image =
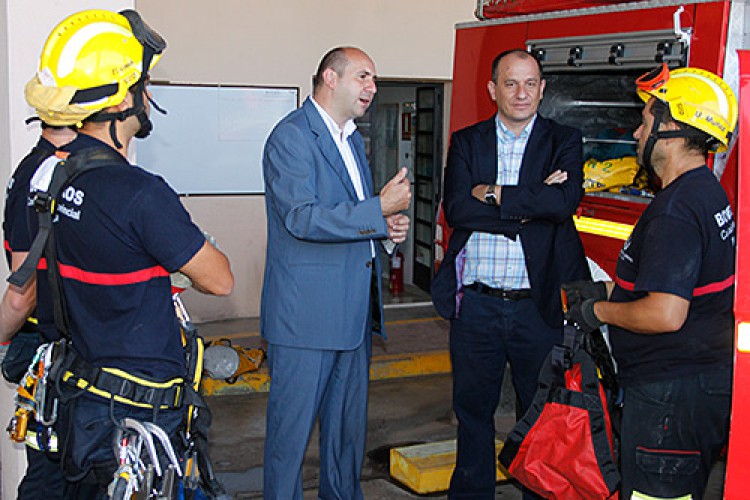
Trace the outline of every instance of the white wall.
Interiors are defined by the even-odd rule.
[[[356,45],[371,54],[380,78],[452,80],[454,23],[472,20],[476,0],[380,0],[376,2],[334,0],[296,1],[240,0],[136,0],[136,6],[148,23],[166,38],[168,45],[166,53],[153,72],[154,79],[185,83],[210,83],[299,86],[302,100],[310,93],[312,76],[322,55],[330,48],[340,45]],[[216,236],[221,249],[229,255],[236,280],[235,291],[229,299],[206,297],[191,291],[183,297],[195,321],[258,315],[266,245],[265,207],[263,196],[187,198],[185,204],[201,226]],[[196,117],[196,126],[200,126],[200,117]]]

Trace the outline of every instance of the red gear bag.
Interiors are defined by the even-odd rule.
[[[597,366],[589,353],[581,347],[556,346],[547,358],[540,374],[537,392],[533,402],[526,414],[512,429],[499,456],[499,460],[522,485],[547,499],[619,499],[620,476],[615,462],[611,421],[606,393],[597,375]],[[566,325],[566,340],[576,336],[575,327]]]

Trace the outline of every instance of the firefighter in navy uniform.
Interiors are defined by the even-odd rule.
[[[92,10],[73,14],[56,26],[44,46],[38,72],[26,87],[27,99],[45,122],[63,118],[81,122],[78,139],[66,149],[71,153],[64,163],[44,162],[31,180],[31,191],[55,192],[54,185],[62,167],[76,165],[83,172],[65,181],[57,193],[51,236],[37,275],[39,328],[44,332],[55,329],[72,339],[57,378],[64,407],[58,426],[67,479],[73,484],[69,498],[103,497],[117,467],[113,449],[113,434],[124,417],[155,423],[168,433],[177,449],[179,429],[185,420],[187,388],[185,355],[170,290],[170,273],[179,271],[191,278],[194,288],[206,294],[228,295],[234,282],[227,257],[208,243],[165,181],[128,162],[127,155],[132,138],[145,138],[151,129],[147,71],[157,62],[166,44],[134,11],[115,12]]]
[[[12,271],[17,269],[25,259],[34,236],[27,220],[27,204],[30,180],[41,163],[54,154],[61,147],[71,142],[76,136],[75,129],[65,126],[52,126],[42,122],[42,132],[37,143],[21,162],[13,173],[6,190],[3,225],[4,246],[9,267]],[[32,333],[37,331],[34,319],[27,321],[36,303],[35,282],[22,289],[12,286],[7,288],[0,304],[0,345],[6,345],[18,331]]]
[[[16,270],[27,257],[34,235],[27,217],[27,203],[31,178],[41,163],[55,154],[58,149],[74,140],[77,134],[73,128],[65,126],[53,126],[42,122],[42,132],[37,143],[14,171],[6,191],[3,227],[6,256],[10,270]],[[32,421],[26,437],[27,470],[17,490],[18,500],[26,500],[63,498],[64,484],[54,441],[50,450],[40,449],[36,434],[36,424]],[[0,338],[9,344],[13,335],[19,335],[18,341],[31,346],[41,341],[36,318],[33,312],[36,304],[36,279],[21,288],[9,284],[0,303]],[[10,359],[3,367],[3,374],[9,382],[17,384],[25,372],[29,361]],[[53,341],[58,337],[46,339]]]
[[[690,67],[669,71],[666,66],[637,80],[639,96],[646,102],[641,125],[636,131],[639,162],[657,177],[662,186],[640,218],[619,255],[614,282],[564,284],[571,304],[570,316],[581,326],[593,329],[604,323],[608,324],[611,343],[619,371],[618,377],[624,390],[620,453],[623,498],[703,498],[711,466],[727,442],[731,402],[734,318],[733,311],[735,248],[735,222],[726,194],[706,162],[709,152],[726,150],[737,122],[737,101],[731,89],[715,74]]]

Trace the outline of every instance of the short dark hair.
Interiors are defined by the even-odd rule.
[[[492,63],[492,81],[496,83],[498,78],[497,69],[500,61],[507,56],[514,54],[522,58],[530,57],[536,62],[538,67],[540,80],[543,80],[543,71],[541,63],[535,55],[523,49],[511,49],[502,52],[496,56]]]
[[[321,60],[317,69],[316,73],[313,78],[313,86],[315,90],[323,84],[323,73],[330,68],[334,70],[339,76],[343,75],[344,71],[349,60],[346,51],[351,48],[341,46],[332,49],[325,54]]]

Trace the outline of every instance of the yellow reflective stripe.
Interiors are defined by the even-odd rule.
[[[114,397],[109,393],[96,388],[92,386],[87,386],[84,381],[79,380],[77,384],[78,387],[106,399],[112,398],[119,403],[142,408],[154,408],[151,404],[135,402],[121,396],[115,395]],[[167,405],[161,405],[159,409],[166,409],[170,407]]]
[[[634,490],[631,497],[631,500],[692,500],[692,495],[690,494],[678,497],[657,497],[645,494]]]
[[[36,432],[31,430],[27,430],[25,444],[31,448],[38,451],[43,451],[39,448],[36,436]],[[48,443],[49,451],[54,452],[58,452],[58,444],[56,432],[52,432]]]
[[[193,386],[194,390],[198,391],[202,379],[203,365],[203,361],[204,351],[205,347],[202,340],[197,341],[198,351],[194,378],[193,382]]]
[[[606,220],[582,216],[574,216],[573,218],[577,230],[582,233],[586,233],[623,240],[627,240],[631,233],[634,226],[629,224],[619,223]]]
[[[122,396],[112,394],[106,391],[99,389],[92,385],[89,381],[79,378],[76,382],[76,387],[106,399],[113,399],[120,403],[141,408],[153,408],[152,404],[136,402]],[[141,384],[137,381],[144,381],[143,385],[150,387],[165,388],[169,388],[178,385],[172,406],[176,405],[181,396],[182,390],[179,386],[184,380],[180,378],[176,378],[164,383],[155,383],[129,375],[120,370],[110,369],[104,368],[108,373],[117,374],[122,373],[128,375],[127,379],[136,383]],[[66,382],[75,375],[67,370],[63,376],[63,381]],[[166,409],[170,407],[169,405],[161,405],[159,409]]]
[[[183,383],[183,378],[176,378],[163,382],[154,382],[134,376],[120,369],[103,367],[102,370],[106,372],[141,385],[154,388],[169,388],[175,385]]]
[[[28,322],[34,324],[38,324],[38,319],[34,317],[29,317],[25,320]]]

